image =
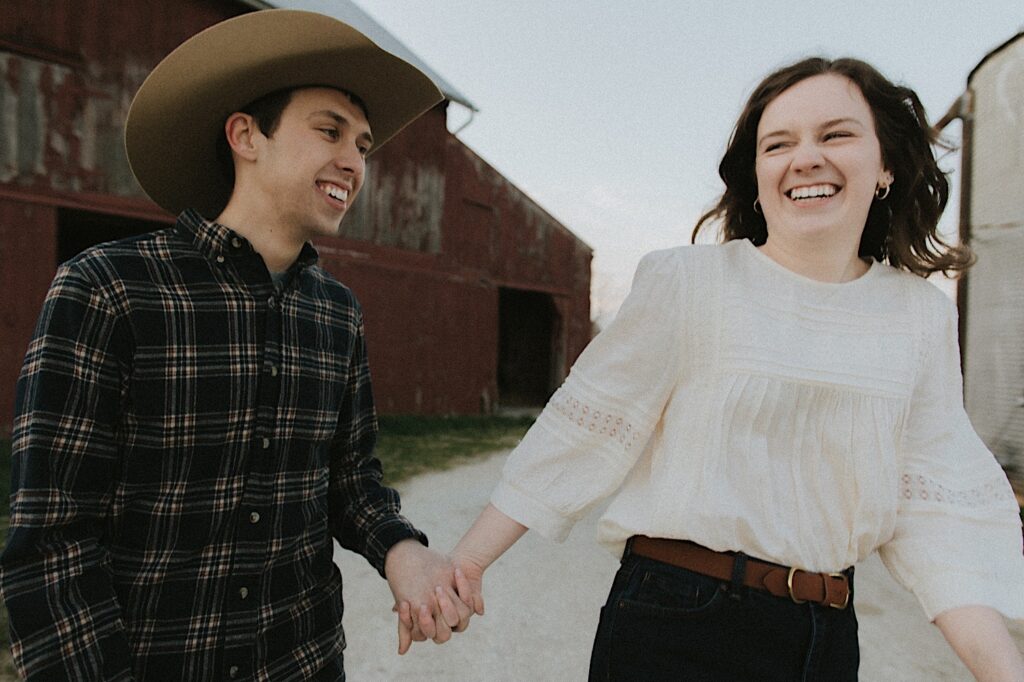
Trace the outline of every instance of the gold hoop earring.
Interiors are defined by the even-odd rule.
[[[759,197],[756,197],[753,203],[753,208],[754,212],[760,214],[762,213],[760,204],[759,199]]]
[[[887,185],[876,187],[875,196],[877,200],[881,201],[887,198],[891,190],[891,185]]]

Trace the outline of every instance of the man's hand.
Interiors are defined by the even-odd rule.
[[[452,632],[465,631],[474,609],[465,602],[474,603],[469,580],[457,578],[453,564],[449,558],[425,547],[416,540],[408,539],[395,544],[388,552],[385,559],[385,573],[394,597],[399,615],[399,654],[404,654],[414,641],[421,641],[429,637],[439,644],[449,640]]]

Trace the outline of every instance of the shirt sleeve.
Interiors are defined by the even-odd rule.
[[[329,504],[331,531],[341,545],[362,555],[384,577],[385,555],[392,546],[401,540],[413,538],[426,545],[428,539],[400,514],[400,497],[396,490],[382,485],[382,465],[373,454],[378,429],[372,391],[362,318],[357,309],[353,349],[350,360],[348,383],[331,456]]]
[[[0,583],[9,614],[13,658],[21,674],[30,680],[130,679],[130,660],[121,611],[107,568],[106,551],[101,540],[119,466],[119,452],[115,443],[125,372],[126,336],[108,300],[80,271],[62,266],[50,288],[17,385],[12,452],[10,529],[0,563]]]
[[[972,427],[963,405],[956,309],[941,293],[941,300],[931,316],[936,319],[925,342],[930,347],[917,382],[901,444],[902,467],[897,520],[894,537],[880,549],[881,558],[896,579],[916,595],[930,620],[950,608],[971,605],[991,606],[1011,618],[1024,618],[1024,560],[1019,509],[1005,474]]]
[[[657,424],[677,378],[681,345],[680,328],[679,266],[671,250],[645,255],[639,266],[630,292],[614,321],[590,343],[517,448],[512,452],[490,501],[501,511],[545,537],[562,542],[574,524],[592,508],[619,487],[639,457]]]

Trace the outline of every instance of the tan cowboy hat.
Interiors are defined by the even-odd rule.
[[[145,192],[159,205],[174,214],[190,206],[209,218],[215,218],[224,208],[232,190],[231,181],[221,172],[215,149],[228,116],[256,99],[279,89],[311,85],[338,87],[356,95],[365,103],[376,149],[409,123],[442,100],[444,96],[427,76],[410,64],[384,50],[349,25],[325,15],[299,10],[277,9],[252,12],[223,21],[188,39],[158,64],[139,89],[130,108],[126,122],[125,145],[132,171]]]

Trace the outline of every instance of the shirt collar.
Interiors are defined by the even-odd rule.
[[[230,228],[215,222],[207,220],[194,209],[186,209],[178,217],[176,229],[180,234],[191,241],[200,253],[206,257],[215,260],[219,257],[238,254],[245,255],[257,253],[247,239]],[[318,262],[318,252],[309,242],[305,242],[295,262],[288,270],[299,270]]]

